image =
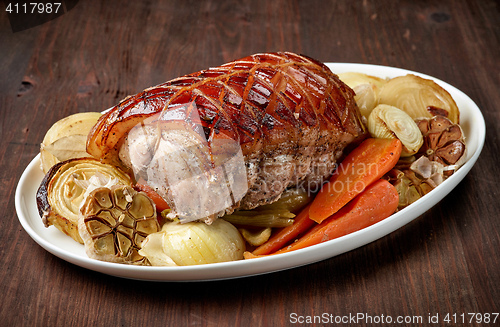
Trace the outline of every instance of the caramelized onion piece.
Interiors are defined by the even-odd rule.
[[[58,163],[50,169],[42,181],[36,195],[38,210],[43,222],[46,227],[53,225],[79,243],[84,243],[78,232],[78,220],[79,210],[89,187],[94,188],[107,185],[120,184],[131,185],[132,183],[130,176],[118,168],[113,166],[101,163],[97,160],[92,158],[77,158]]]
[[[368,118],[368,129],[372,137],[379,138],[397,138],[403,143],[403,149],[401,155],[405,157],[414,155],[420,148],[422,146],[423,140],[422,134],[414,120],[407,114],[403,111],[393,106],[380,104],[373,110]]]
[[[366,120],[371,112],[376,106],[378,103],[379,94],[381,87],[388,81],[378,77],[356,72],[339,73],[339,78],[355,91],[355,100],[362,115]]]
[[[87,135],[102,114],[98,112],[84,112],[68,116],[58,121],[52,125],[45,135],[40,147],[41,161],[41,166],[44,173],[47,173],[50,168],[59,162],[74,158],[88,157],[90,156],[86,151],[86,147]]]
[[[410,74],[409,75],[392,78],[382,87],[379,96],[379,103],[391,105],[401,109],[411,116],[413,119],[426,118],[431,118],[437,114],[444,115],[451,120],[455,124],[459,123],[459,110],[454,100],[448,92],[434,81]]]
[[[164,224],[161,231],[156,233],[150,234],[142,244],[142,248],[138,253],[144,256],[150,261],[152,265],[176,265],[181,266],[205,264],[238,260],[243,259],[243,253],[245,250],[245,244],[243,238],[235,227],[228,222],[222,219],[218,219],[209,225],[202,222],[190,222],[182,224],[172,221]]]

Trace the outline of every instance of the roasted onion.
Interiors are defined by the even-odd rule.
[[[161,231],[149,235],[142,244],[142,249],[138,251],[142,256],[146,257],[152,265],[176,265],[181,266],[205,264],[238,260],[243,259],[243,254],[245,250],[245,243],[237,229],[231,224],[221,219],[219,219],[208,225],[202,222],[191,222],[182,224],[172,221],[164,224]]]
[[[397,138],[402,142],[403,146],[401,156],[410,156],[414,154],[419,150],[423,143],[423,137],[419,128],[413,119],[403,111],[393,106],[381,104],[379,105],[373,110],[368,118],[368,129],[372,137],[379,138]]]
[[[356,72],[339,73],[339,78],[355,91],[355,100],[363,117],[367,118],[371,112],[376,106],[378,103],[379,94],[381,87],[388,81],[378,77]]]
[[[68,116],[54,123],[45,135],[40,147],[42,172],[47,173],[52,166],[59,162],[74,158],[88,157],[90,156],[86,151],[86,142],[88,133],[102,114],[98,112],[84,112]]]
[[[53,225],[79,243],[84,243],[78,232],[78,217],[81,204],[89,190],[102,186],[109,187],[116,184],[132,185],[132,181],[129,175],[124,172],[120,169],[113,166],[101,163],[97,160],[92,158],[77,158],[61,162],[52,167],[45,176],[41,183],[36,195],[38,210],[46,227]]]
[[[452,96],[443,88],[432,80],[427,79],[411,74],[406,75],[393,78],[383,85],[379,94],[379,104],[386,104],[394,106],[404,111],[414,119],[425,118],[430,118],[437,115],[447,117],[454,123],[459,123],[459,110]]]

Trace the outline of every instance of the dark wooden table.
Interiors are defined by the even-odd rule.
[[[14,33],[5,12],[0,13],[0,193],[0,268],[0,326],[83,326],[88,325],[119,326],[245,326],[326,325],[322,323],[300,324],[301,320],[326,314],[342,319],[341,326],[373,325],[363,320],[354,323],[350,317],[365,313],[376,321],[391,316],[394,326],[418,325],[395,322],[396,317],[422,317],[425,325],[494,325],[469,320],[472,314],[498,313],[500,309],[499,165],[500,97],[500,3],[494,0],[392,1],[119,1],[99,1],[83,0],[62,16],[44,24]],[[14,197],[16,187],[23,170],[37,153],[44,134],[55,121],[72,113],[107,109],[128,95],[175,77],[258,52],[280,50],[299,52],[326,62],[370,63],[405,68],[435,76],[464,91],[478,104],[486,120],[487,134],[484,149],[475,166],[462,182],[438,204],[417,219],[393,233],[366,246],[318,263],[277,273],[231,280],[193,283],[147,282],[117,278],[81,268],[51,255],[36,244],[23,229],[16,216]],[[459,322],[464,313],[467,324],[453,323],[453,313]],[[439,314],[439,323],[429,324],[428,318]],[[452,321],[447,324],[443,319],[448,313]]]

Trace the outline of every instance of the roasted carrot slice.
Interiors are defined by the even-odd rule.
[[[398,205],[399,199],[397,191],[394,186],[384,179],[380,179],[373,183],[335,214],[314,227],[290,245],[274,253],[275,254],[288,252],[317,244],[349,234],[367,227],[376,223],[392,215],[396,210]]]
[[[397,139],[391,139],[369,138],[364,141],[349,154],[347,156],[338,167],[328,183],[324,184],[322,188],[313,201],[309,210],[309,218],[319,223],[334,214],[372,183],[380,178],[391,169],[393,168],[399,159],[402,147],[401,142]]]

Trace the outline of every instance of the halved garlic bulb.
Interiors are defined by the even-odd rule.
[[[413,155],[419,150],[423,143],[423,137],[421,132],[414,120],[407,114],[403,111],[393,106],[381,104],[374,109],[373,110],[368,118],[368,129],[372,137],[379,138],[397,138],[403,143],[403,149],[401,155],[404,157]]]
[[[458,169],[466,160],[466,146],[464,134],[460,125],[452,123],[449,119],[441,116],[436,116],[430,119],[422,119],[415,121],[422,134],[424,142],[418,153],[429,158],[429,160],[439,162],[445,166],[445,175],[448,176]]]
[[[406,75],[393,78],[383,85],[379,94],[379,104],[386,104],[394,106],[404,111],[414,119],[423,118],[430,118],[434,116],[445,116],[454,123],[459,123],[459,110],[452,96],[443,88],[432,80],[427,79],[411,74]]]
[[[85,198],[80,211],[78,226],[78,231],[84,243],[87,255],[91,258],[104,261],[142,265],[149,265],[148,261],[142,256],[138,252],[144,239],[149,235],[159,231],[160,227],[158,222],[155,204],[145,193],[136,191],[129,185],[114,185],[113,186],[96,188]]]
[[[209,225],[202,222],[192,222],[181,224],[174,221],[168,222],[164,224],[161,231],[156,233],[151,234],[143,241],[141,250],[138,252],[147,258],[152,265],[176,265],[180,266],[195,265],[240,260],[243,256],[245,249],[245,244],[243,238],[235,227],[228,222],[222,219],[218,219]]]

